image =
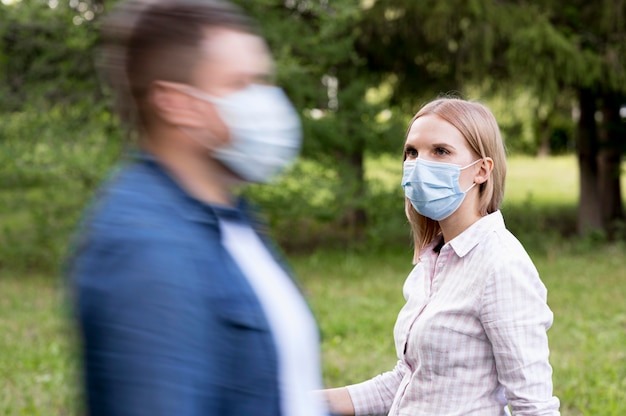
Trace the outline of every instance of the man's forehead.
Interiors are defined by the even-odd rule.
[[[265,64],[272,66],[272,58],[268,47],[264,40],[260,36],[246,32],[223,28],[207,30],[206,34],[201,44],[201,48],[210,58],[218,61],[247,60],[264,61]]]

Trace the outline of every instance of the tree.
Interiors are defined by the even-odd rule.
[[[363,203],[366,192],[364,162],[366,154],[393,150],[399,152],[402,144],[402,123],[394,123],[393,112],[389,110],[384,89],[378,88],[383,80],[380,72],[371,71],[358,43],[363,28],[362,21],[365,9],[353,0],[316,1],[302,0],[259,0],[254,2],[238,1],[259,23],[275,55],[278,65],[279,84],[285,88],[302,114],[305,134],[304,156],[312,158],[337,171],[342,183],[337,207],[344,212],[342,223],[354,238],[360,235],[367,220]]]
[[[535,9],[531,9],[534,23],[512,36],[512,51],[509,55],[511,68],[518,68],[517,74],[541,91],[547,91],[553,96],[563,90],[576,91],[579,113],[576,136],[576,145],[580,174],[580,194],[578,224],[579,233],[584,234],[592,230],[602,230],[610,237],[614,236],[617,226],[624,218],[620,185],[621,156],[624,152],[625,126],[619,115],[619,109],[626,101],[626,15],[626,4],[620,1],[604,0],[601,5],[580,1],[569,1],[566,6],[557,1],[545,0]],[[534,58],[530,62],[528,57],[513,51],[531,51]]]
[[[48,1],[32,0],[0,5],[0,162],[2,174],[0,190],[3,200],[1,214],[4,219],[0,233],[0,268],[9,264],[13,266],[44,269],[58,267],[80,211],[106,170],[119,154],[120,140],[116,124],[110,113],[108,100],[100,86],[94,60],[97,38],[97,13],[90,9],[94,3],[62,0]]]
[[[0,105],[7,110],[18,109],[25,105],[47,108],[79,101],[98,102],[101,97],[95,64],[95,48],[98,37],[98,28],[94,21],[103,9],[99,3],[83,2],[35,1],[31,2],[19,2],[9,5],[0,5],[0,73],[3,79],[0,83],[2,94]]]
[[[621,155],[624,150],[624,125],[619,116],[620,105],[624,105],[626,94],[626,3],[618,0],[603,0],[602,5],[581,1],[571,1],[566,4],[553,0],[530,2],[524,0],[496,2],[481,0],[443,2],[433,1],[378,1],[368,10],[360,43],[370,69],[394,74],[395,79],[393,96],[396,101],[413,104],[416,99],[437,91],[463,90],[472,85],[484,85],[486,80],[492,90],[506,93],[519,86],[533,90],[538,99],[535,108],[538,130],[545,127],[555,108],[563,108],[563,98],[577,97],[580,113],[576,133],[577,151],[581,177],[578,228],[581,234],[593,229],[602,230],[612,237],[616,224],[624,219],[619,182]],[[602,115],[600,124],[596,124],[596,109]]]

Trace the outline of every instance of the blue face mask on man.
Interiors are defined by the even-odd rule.
[[[477,184],[473,183],[465,192],[460,189],[459,180],[460,172],[482,160],[481,158],[464,167],[452,164],[415,159],[405,161],[403,167],[402,186],[405,192],[405,196],[409,199],[412,205],[419,214],[437,221],[443,220],[455,212],[464,200],[466,193]]]

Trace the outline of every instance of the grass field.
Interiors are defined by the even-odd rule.
[[[27,276],[17,276],[4,271],[0,276],[0,359],[0,415],[28,415],[49,416],[75,415],[78,404],[77,371],[79,362],[75,349],[75,336],[73,328],[67,319],[69,315],[58,280],[50,276],[31,275]]]
[[[563,415],[609,416],[626,414],[626,308],[626,245],[597,243],[590,239],[578,240],[550,237],[536,247],[531,243],[542,239],[536,224],[535,235],[523,238],[549,291],[549,303],[555,315],[555,324],[549,332],[556,395],[561,398]],[[329,387],[360,381],[392,368],[395,363],[392,330],[396,315],[403,303],[401,289],[405,278],[412,267],[410,262],[412,254],[408,236],[406,247],[372,251],[334,252],[322,250],[310,255],[291,256],[292,263],[305,288],[321,329],[323,340],[324,378]],[[75,347],[75,336],[59,278],[42,275],[18,275],[5,270],[0,273],[0,349],[0,415],[73,415],[77,413],[80,394],[77,381],[79,362]],[[534,216],[542,206],[569,206],[570,212],[577,198],[575,159],[566,157],[542,160],[515,158],[510,159],[505,211],[532,206],[537,210],[529,210],[528,224],[536,223]],[[395,163],[377,161],[379,167],[372,177],[396,184],[398,171]]]

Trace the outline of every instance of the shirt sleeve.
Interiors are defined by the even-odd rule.
[[[408,369],[407,365],[400,359],[394,369],[379,375],[367,381],[357,384],[347,386],[355,411],[355,416],[366,415],[387,415],[392,405],[395,396]]]
[[[89,407],[94,415],[145,416],[177,415],[192,416],[203,414],[202,403],[208,403],[207,398],[216,394],[206,379],[206,373],[217,356],[206,341],[211,324],[201,292],[194,284],[193,269],[181,254],[180,247],[169,247],[163,243],[143,241],[121,247],[90,247],[78,258],[76,271],[78,312],[83,336]]]
[[[506,396],[515,416],[552,416],[559,415],[559,400],[552,395],[552,369],[549,363],[549,352],[547,332],[553,321],[553,315],[546,302],[547,290],[539,278],[537,271],[524,251],[515,256],[508,256],[488,279],[483,301],[482,321],[487,335],[492,345],[499,381],[505,388]]]

